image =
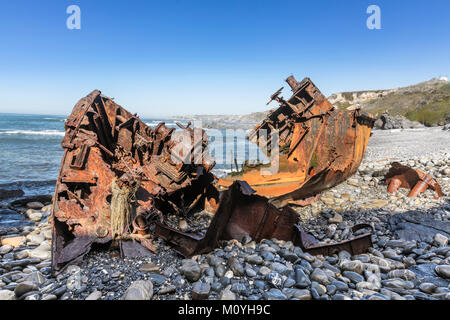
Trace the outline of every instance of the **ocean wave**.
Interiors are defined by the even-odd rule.
[[[227,175],[233,170],[230,169],[218,168],[214,168],[210,171],[219,178],[225,177]]]
[[[49,186],[53,186],[56,184],[56,180],[52,179],[48,180],[44,180],[26,181],[15,181],[11,182],[3,183],[0,184],[0,189],[13,190],[17,189],[18,188],[32,188]]]
[[[55,118],[44,118],[44,120],[54,121],[65,122],[66,120],[67,119]]]
[[[159,123],[164,122],[166,126],[176,126],[176,122],[159,121],[152,121],[150,122],[145,122],[145,124],[151,127],[156,127]]]
[[[64,131],[52,130],[43,130],[39,131],[27,130],[8,130],[6,131],[0,131],[0,134],[13,135],[38,135],[57,136],[64,136],[65,132]]]

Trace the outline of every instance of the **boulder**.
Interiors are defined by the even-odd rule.
[[[195,261],[191,259],[183,259],[182,262],[181,270],[184,275],[189,281],[194,282],[198,280],[200,278],[201,274],[201,269],[199,264]]]
[[[25,237],[23,236],[19,236],[15,237],[11,237],[3,238],[1,240],[1,244],[4,245],[10,245],[14,247],[18,247],[25,243]]]
[[[16,297],[20,297],[25,294],[31,291],[38,291],[39,289],[37,285],[32,282],[28,281],[24,281],[24,282],[19,283],[15,289],[14,290],[14,295],[15,293]]]
[[[30,258],[37,258],[41,260],[46,260],[51,258],[51,247],[47,240],[45,241],[44,241],[36,248],[28,252]]]
[[[153,286],[152,282],[144,280],[137,280],[131,284],[122,297],[122,300],[151,300],[153,296]]]
[[[24,195],[24,191],[19,189],[15,190],[10,190],[0,189],[0,200],[2,200],[14,198],[18,198],[23,196]]]
[[[409,120],[403,116],[398,115],[394,116],[389,115],[389,114],[390,113],[384,112],[375,123],[375,128],[384,130],[395,129],[405,129],[420,128],[424,127],[422,124],[416,121],[411,121]]]
[[[42,202],[35,201],[34,202],[30,202],[26,204],[27,208],[31,209],[40,210],[44,207],[44,204],[40,203]]]
[[[37,211],[33,209],[28,209],[25,214],[29,220],[33,221],[34,222],[39,222],[42,218],[43,215],[41,211]]]
[[[101,298],[102,294],[100,291],[96,290],[95,291],[91,293],[88,297],[85,298],[85,300],[99,300]]]
[[[14,300],[15,296],[14,292],[9,290],[0,290],[0,301],[3,300]]]

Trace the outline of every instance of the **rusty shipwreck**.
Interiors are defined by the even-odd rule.
[[[65,124],[66,134],[62,142],[64,152],[56,187],[52,214],[53,228],[52,251],[52,272],[60,272],[67,264],[79,262],[95,244],[119,247],[122,256],[134,256],[145,255],[154,250],[152,239],[158,237],[168,241],[182,255],[187,256],[207,252],[220,245],[221,240],[239,239],[249,236],[258,241],[265,238],[290,240],[312,254],[331,254],[343,249],[356,253],[364,252],[371,244],[370,226],[364,225],[355,226],[355,230],[363,228],[368,231],[346,241],[324,245],[302,230],[298,222],[298,216],[289,204],[309,204],[323,191],[344,181],[356,171],[362,160],[374,121],[374,117],[359,110],[336,110],[308,77],[299,83],[291,76],[287,80],[293,95],[286,100],[280,96],[281,89],[270,97],[281,105],[269,113],[266,119],[249,133],[248,138],[271,156],[278,153],[278,171],[270,173],[264,172],[264,166],[245,167],[240,174],[217,179],[212,172],[215,162],[208,152],[208,136],[203,129],[179,125],[180,131],[162,124],[152,128],[99,91],[94,91],[77,103]],[[167,223],[167,215],[188,216],[199,210],[206,210],[214,214],[209,227],[197,232],[183,232]]]

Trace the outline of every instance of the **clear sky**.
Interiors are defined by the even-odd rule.
[[[0,112],[59,114],[69,114],[77,100],[97,88],[131,111],[145,117],[184,114],[241,114],[265,110],[265,103],[270,95],[285,84],[283,79],[292,74],[299,80],[306,76],[310,77],[325,95],[341,91],[391,88],[412,84],[443,75],[450,76],[450,1],[382,0],[291,1],[241,0],[198,0],[124,1],[70,0],[12,1],[0,0]],[[381,8],[381,30],[370,30],[366,27],[367,7],[373,3]],[[74,3],[81,8],[81,30],[68,30],[66,8]]]

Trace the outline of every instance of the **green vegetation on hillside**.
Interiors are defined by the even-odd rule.
[[[345,103],[340,102],[336,102],[335,105],[335,106],[339,107],[337,108],[341,110],[345,110],[349,107],[350,107],[351,104],[348,102],[343,102]]]
[[[443,124],[449,120],[450,120],[450,99],[439,101],[435,101],[430,103],[425,106],[412,111],[408,111],[404,116],[410,120],[417,121],[427,126],[431,126],[437,124]]]
[[[345,99],[349,101],[353,101],[353,93],[351,92],[343,92],[342,95]]]
[[[418,121],[427,126],[442,125],[450,121],[450,83],[435,79],[399,89],[368,101],[359,101],[357,100],[361,91],[357,92],[356,101],[353,96],[353,92],[343,92],[342,95],[346,101],[335,102],[335,105],[340,109],[344,109],[355,103],[359,103],[363,109],[375,115],[387,111],[392,115],[401,115],[413,121]],[[382,92],[382,89],[375,92]]]

